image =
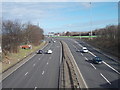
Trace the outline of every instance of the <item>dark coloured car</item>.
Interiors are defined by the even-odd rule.
[[[94,57],[93,59],[93,63],[97,64],[101,64],[103,60],[99,57]]]
[[[38,49],[37,54],[43,54],[43,50],[39,50]]]

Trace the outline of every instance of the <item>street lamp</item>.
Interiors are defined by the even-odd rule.
[[[91,5],[92,3],[90,1],[89,5],[90,3],[90,21],[91,31],[90,35],[92,40],[92,9]]]

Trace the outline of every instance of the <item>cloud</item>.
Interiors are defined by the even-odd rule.
[[[88,8],[90,8],[92,4],[90,3],[92,2],[84,2],[80,3],[83,7]]]

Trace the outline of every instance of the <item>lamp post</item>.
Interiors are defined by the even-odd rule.
[[[92,9],[91,5],[92,3],[90,1],[89,5],[90,3],[90,21],[91,31],[90,35],[92,40]]]

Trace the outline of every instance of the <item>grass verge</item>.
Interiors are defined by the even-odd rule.
[[[23,60],[23,58],[27,57],[27,56],[33,52],[34,52],[39,49],[40,49],[47,44],[45,43],[47,42],[43,42],[38,46],[32,46],[32,49],[28,49],[24,50],[26,49],[21,49],[20,48],[19,53],[11,53],[8,55],[9,61],[9,63],[1,62],[0,63],[0,72],[3,72],[14,65],[22,60]],[[2,61],[6,61],[6,60],[4,57]]]

